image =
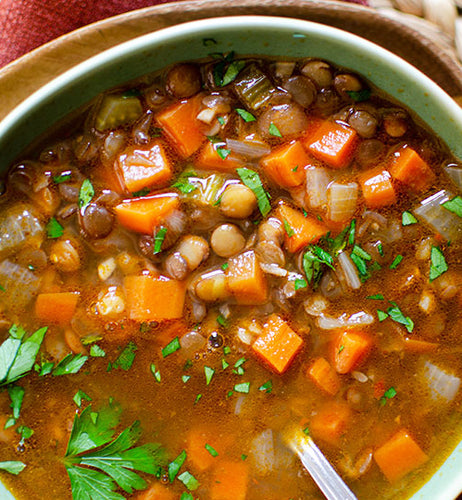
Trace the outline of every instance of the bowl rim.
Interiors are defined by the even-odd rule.
[[[458,133],[462,135],[462,110],[447,93],[428,77],[400,57],[368,40],[346,31],[316,22],[292,18],[272,16],[236,15],[190,21],[158,30],[127,41],[110,48],[82,62],[58,76],[35,92],[16,107],[0,122],[0,149],[6,138],[26,121],[30,111],[51,103],[55,94],[61,90],[69,87],[74,81],[97,74],[100,68],[109,61],[121,61],[135,55],[149,47],[171,40],[192,37],[204,38],[204,32],[258,30],[282,29],[291,34],[316,34],[342,43],[346,40],[353,47],[379,59],[381,63],[394,68],[396,75],[408,80],[408,74],[412,75],[416,89],[433,98],[428,107],[437,101],[439,110],[452,122],[452,126],[458,129]],[[439,498],[454,498],[462,489],[462,475],[458,481],[455,473],[446,472],[445,466],[455,459],[462,463],[462,441],[445,462],[434,474],[425,485],[412,496],[412,500],[423,498],[432,491],[439,491]],[[431,111],[426,118],[422,117],[430,127],[439,126],[439,130],[445,132]],[[460,145],[455,142],[449,144],[447,138],[445,141],[456,156],[462,159],[462,140]],[[434,131],[444,139],[444,134]],[[434,480],[437,486],[429,484]]]

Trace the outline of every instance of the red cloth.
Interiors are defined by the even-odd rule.
[[[66,33],[93,22],[131,10],[180,0],[0,0],[0,67],[41,45]],[[367,0],[346,0],[356,3],[367,5]]]

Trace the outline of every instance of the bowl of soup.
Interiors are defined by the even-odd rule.
[[[323,497],[283,438],[293,425],[311,436],[358,498],[454,498],[460,491],[461,324],[462,150],[462,111],[439,87],[403,60],[361,38],[323,25],[292,19],[246,16],[192,22],[140,37],[98,55],[68,71],[27,99],[0,123],[0,148],[3,173],[0,218],[0,385],[0,470],[6,498],[137,498],[239,500]]]

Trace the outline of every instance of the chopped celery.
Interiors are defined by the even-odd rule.
[[[235,82],[235,89],[241,99],[249,109],[254,110],[258,109],[269,100],[271,96],[276,90],[276,89],[268,77],[255,65],[250,65],[241,72],[238,78]]]
[[[188,183],[195,188],[187,191],[189,192],[183,192],[183,196],[185,199],[194,200],[205,205],[215,206],[219,204],[220,196],[224,190],[226,179],[223,175],[217,174],[213,174],[204,178],[196,177],[188,177]]]
[[[114,129],[120,126],[132,123],[142,114],[143,110],[140,100],[134,96],[128,96],[125,94],[109,94],[104,96],[95,119],[95,126],[97,130],[102,131],[110,129]]]

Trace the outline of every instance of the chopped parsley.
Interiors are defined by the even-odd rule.
[[[269,394],[270,392],[271,394],[273,387],[272,382],[273,381],[269,380],[263,384],[259,387],[259,391],[265,392]]]
[[[89,396],[83,391],[79,389],[75,395],[74,394],[73,400],[78,407],[81,408],[82,404],[82,403],[84,400],[88,401],[92,401],[91,397]]]
[[[362,259],[369,261],[373,259],[372,258],[369,253],[368,253],[358,245],[355,244],[351,253],[361,258]]]
[[[71,179],[71,172],[69,171],[64,171],[57,175],[52,177],[53,181],[55,184],[59,184],[67,181]]]
[[[223,160],[224,160],[230,155],[231,151],[230,149],[227,149],[223,147],[219,147],[215,149],[219,157]]]
[[[177,336],[168,344],[162,349],[162,354],[164,358],[170,355],[175,352],[181,348],[179,337]]]
[[[60,237],[64,234],[64,229],[62,225],[55,219],[57,218],[52,217],[46,226],[47,236],[47,237],[51,239],[55,239]]]
[[[191,376],[187,375],[182,375],[182,379],[183,383],[187,383],[190,380]]]
[[[222,369],[224,370],[229,367],[229,363],[223,358],[222,361]]]
[[[256,118],[249,112],[244,109],[240,108],[236,108],[236,111],[239,116],[246,122],[252,122],[256,120]]]
[[[205,444],[205,448],[213,457],[217,457],[219,454],[212,446],[207,443]]]
[[[154,239],[154,248],[153,253],[156,254],[160,253],[162,249],[162,245],[165,239],[168,229],[167,227],[161,227],[156,233]]]
[[[271,122],[268,130],[269,134],[273,136],[282,138],[282,134],[281,133],[277,127],[273,122]]]
[[[168,474],[170,482],[173,482],[185,461],[187,457],[186,451],[184,449],[173,461],[168,464]]]
[[[384,296],[381,294],[377,294],[373,295],[367,296],[367,299],[376,300],[384,300]]]
[[[331,268],[333,268],[333,257],[326,251],[316,245],[311,245],[304,254],[302,264],[308,283],[317,286],[322,275],[322,264],[326,265]]]
[[[4,462],[0,462],[0,470],[2,470],[14,475],[18,475],[26,466],[27,465],[20,461],[2,461]]]
[[[246,62],[242,60],[237,60],[239,61],[235,61],[231,62],[225,72],[220,86],[224,87],[225,86],[234,81],[240,72],[245,66]]]
[[[106,355],[105,351],[99,346],[95,344],[93,344],[90,348],[90,356],[95,357],[105,357]]]
[[[289,224],[287,220],[284,217],[283,222],[284,228],[286,233],[289,238],[293,236],[295,233],[293,229]]]
[[[150,370],[156,381],[159,383],[161,382],[161,376],[160,371],[159,371],[154,363],[151,363],[150,368]]]
[[[221,326],[225,328],[229,325],[228,324],[226,318],[221,314],[219,314],[216,319],[217,323]]]
[[[380,255],[383,257],[384,254],[383,247],[382,243],[380,243],[377,245],[377,249]]]
[[[192,494],[188,492],[183,492],[180,498],[180,500],[194,500],[194,498]]]
[[[303,279],[297,278],[296,280],[295,278],[294,287],[295,291],[296,291],[303,288],[307,288],[308,285],[305,279]]]
[[[310,434],[310,432],[309,427],[305,427],[303,430],[303,432],[304,434],[309,436]]]
[[[250,382],[246,382],[244,383],[240,383],[235,385],[233,390],[239,393],[249,393],[250,387]]]
[[[389,317],[389,315],[385,312],[381,310],[377,310],[377,315],[380,322],[384,321],[385,319]]]
[[[202,398],[202,394],[197,394],[196,398],[195,399],[194,404],[197,404],[200,400]]]
[[[460,196],[456,196],[456,197],[443,203],[442,206],[449,211],[456,214],[458,217],[462,217],[462,197]]]
[[[389,389],[385,391],[384,395],[380,398],[380,405],[383,406],[387,403],[387,401],[394,398],[397,394],[397,392],[394,387],[390,387]]]
[[[112,403],[95,413],[90,405],[74,417],[74,421],[67,448],[63,461],[69,476],[74,500],[78,500],[102,498],[114,499],[122,497],[115,492],[119,487],[128,493],[147,488],[147,482],[133,471],[139,471],[160,477],[165,460],[165,454],[159,444],[149,443],[140,446],[134,447],[140,438],[142,431],[138,420],[115,437],[115,428],[119,425],[121,418],[121,411],[118,405]]]
[[[408,332],[411,333],[414,327],[414,324],[410,317],[405,316],[395,302],[391,302],[392,306],[387,309],[387,313],[392,320],[405,326]]]
[[[215,373],[215,370],[212,368],[208,366],[204,366],[204,370],[206,382],[206,385],[209,385]]]
[[[193,491],[197,489],[198,488],[200,484],[198,480],[188,471],[184,472],[178,476],[178,480],[180,480],[185,486],[188,490]]]
[[[402,214],[402,225],[405,226],[415,224],[418,222],[414,215],[408,211],[404,211]]]
[[[145,187],[145,188],[142,189],[138,191],[132,193],[132,197],[143,197],[149,194],[150,193],[150,189]]]
[[[389,267],[390,269],[394,269],[398,267],[398,266],[401,262],[403,260],[403,256],[401,255],[397,255]]]
[[[228,269],[229,265],[228,262],[226,262],[221,265],[221,269],[224,271]]]
[[[75,354],[70,353],[61,360],[52,371],[53,376],[59,376],[63,375],[74,374],[78,372],[89,358],[81,353]]]
[[[341,345],[338,350],[338,354],[339,354],[344,350],[345,346],[343,345]]]
[[[223,125],[221,126],[225,125],[225,120],[222,116],[218,116],[217,119],[220,125]]]
[[[429,281],[431,282],[443,274],[448,270],[448,266],[443,253],[441,249],[438,247],[433,246],[431,250],[431,261],[430,268]]]
[[[137,348],[136,344],[131,340],[125,347],[114,362],[108,364],[108,371],[119,368],[127,372],[131,367],[134,361],[136,354]]]
[[[355,238],[356,222],[354,218],[351,222],[349,230],[348,241],[349,245],[353,245],[354,243]]]
[[[237,168],[236,170],[243,183],[250,189],[252,190],[255,195],[257,199],[258,206],[261,213],[264,217],[270,212],[271,208],[268,195],[264,189],[260,178],[257,172],[247,168]]]
[[[350,256],[351,259],[356,266],[360,275],[364,277],[368,275],[367,266],[367,265],[364,259],[355,253],[351,253]]]
[[[93,198],[95,193],[93,185],[89,179],[85,179],[82,184],[80,188],[78,201],[79,203],[79,207],[83,212]]]

